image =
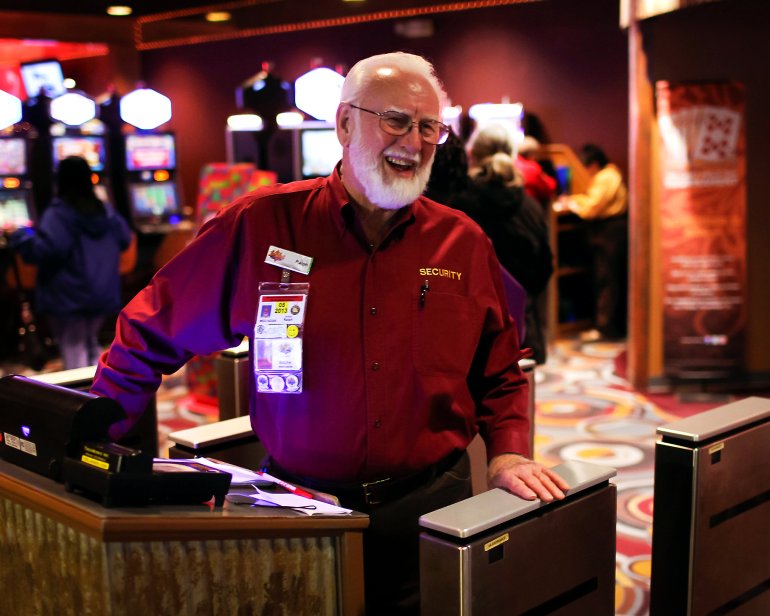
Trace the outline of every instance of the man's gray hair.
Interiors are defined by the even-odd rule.
[[[443,86],[437,76],[433,65],[421,56],[404,52],[393,52],[371,56],[358,62],[349,70],[341,90],[341,102],[354,102],[358,100],[361,94],[375,77],[377,67],[393,66],[405,72],[416,74],[426,78],[434,89],[439,99],[439,103],[443,106],[447,100],[447,96]]]

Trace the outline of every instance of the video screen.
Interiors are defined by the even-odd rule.
[[[47,96],[54,98],[67,92],[67,90],[64,84],[64,78],[61,66],[58,60],[43,60],[41,61],[22,63],[20,66],[20,70],[25,89],[28,97],[37,97],[40,93],[42,88]]]
[[[133,215],[138,218],[152,218],[157,217],[162,218],[178,213],[179,207],[175,182],[155,182],[146,184],[132,184],[129,188],[133,211]]]
[[[12,231],[20,227],[31,226],[33,223],[32,217],[26,193],[21,191],[0,191],[0,228],[4,231]]]
[[[172,134],[148,134],[146,135],[130,135],[126,137],[126,167],[128,171],[137,171],[167,169],[175,169],[176,165],[175,158],[175,142]]]
[[[329,175],[342,157],[342,147],[339,142],[334,128],[325,129],[308,129],[302,130],[300,136],[301,166],[303,178],[309,178]]]
[[[79,156],[84,158],[94,172],[99,172],[104,171],[106,155],[104,138],[99,136],[63,136],[54,138],[52,143],[54,168],[57,168],[60,161],[70,156]]]
[[[0,176],[16,176],[27,174],[26,153],[26,144],[24,139],[20,138],[6,138],[0,140]]]

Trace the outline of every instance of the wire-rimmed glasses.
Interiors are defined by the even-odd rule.
[[[416,122],[410,115],[398,111],[390,110],[379,112],[364,108],[351,103],[347,103],[350,107],[379,117],[379,127],[388,134],[395,136],[404,136],[416,125],[423,141],[432,145],[439,145],[445,142],[449,134],[450,128],[438,120],[428,119],[422,119]]]

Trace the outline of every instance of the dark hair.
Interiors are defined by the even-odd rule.
[[[606,154],[598,145],[588,143],[581,148],[580,156],[581,162],[587,167],[594,163],[598,164],[599,168],[604,168],[610,161]]]
[[[69,156],[60,161],[57,171],[57,193],[59,198],[71,205],[81,214],[92,215],[101,213],[105,210],[102,202],[96,197],[92,177],[92,171],[87,161],[79,156]]]
[[[448,204],[452,195],[462,192],[468,185],[468,162],[464,144],[451,128],[449,135],[445,143],[437,147],[429,181],[425,191],[426,196],[441,203]]]

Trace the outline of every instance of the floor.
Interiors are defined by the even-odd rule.
[[[563,339],[552,345],[548,362],[535,370],[536,387],[535,458],[550,467],[568,459],[577,459],[617,468],[617,475],[613,480],[618,490],[617,513],[617,544],[615,613],[619,616],[642,616],[648,614],[649,583],[651,564],[651,533],[653,506],[653,471],[656,430],[659,425],[718,406],[723,401],[684,403],[674,395],[644,395],[633,390],[621,376],[625,347],[624,343],[582,342],[578,339]],[[204,359],[164,379],[158,398],[159,450],[161,457],[167,453],[169,432],[217,420],[216,399],[211,397],[211,364]],[[28,369],[16,364],[0,365],[0,372],[31,373]],[[58,370],[57,360],[51,360],[44,371]]]

